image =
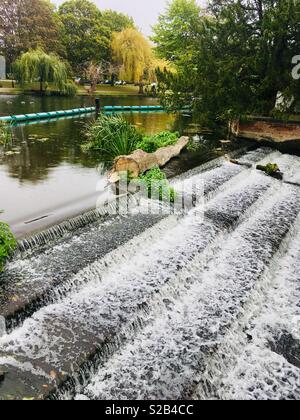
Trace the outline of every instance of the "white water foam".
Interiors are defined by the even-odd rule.
[[[205,379],[193,396],[198,399],[209,398],[211,394],[211,389],[215,389],[215,398],[222,399],[257,400],[300,399],[300,310],[299,306],[300,294],[300,221],[299,217],[295,224],[295,231],[289,235],[277,255],[277,262],[266,272],[262,283],[246,309],[243,317],[239,319],[233,330],[228,332],[226,340],[213,359],[204,375]],[[280,341],[286,337],[290,337],[283,352],[275,352],[277,347],[280,351]],[[299,344],[296,350],[293,354],[293,341]]]
[[[35,359],[44,359],[47,363],[58,367],[61,366],[62,348],[69,348],[63,360],[70,363],[78,351],[75,345],[77,339],[79,347],[84,333],[86,338],[90,335],[101,342],[107,334],[112,334],[118,331],[122,325],[130,322],[137,308],[148,300],[150,295],[159,291],[164,284],[173,282],[180,277],[180,272],[184,267],[188,271],[191,259],[198,253],[203,252],[209,243],[222,229],[209,219],[205,221],[197,219],[197,212],[193,211],[179,225],[167,232],[151,246],[140,249],[136,256],[126,260],[123,264],[116,264],[114,268],[109,265],[106,274],[101,261],[85,269],[80,275],[84,275],[88,284],[77,293],[55,305],[51,305],[39,311],[20,328],[8,336],[5,341],[0,342],[0,350]],[[236,214],[241,213],[261,194],[266,190],[269,180],[256,173],[251,181],[247,172],[243,183],[231,191],[220,198],[219,205],[217,196],[210,210],[218,213],[225,209],[227,213],[236,208]],[[67,343],[71,337],[74,343]],[[57,337],[61,329],[63,334]]]
[[[190,276],[200,277],[182,300],[170,301],[166,306],[166,311],[148,326],[129,344],[107,362],[92,379],[84,393],[90,398],[103,399],[178,399],[188,396],[197,382],[201,381],[201,375],[213,354],[222,343],[227,330],[242,311],[243,307],[250,298],[253,290],[271,261],[274,243],[279,238],[283,239],[286,232],[300,210],[300,198],[294,190],[289,189],[280,191],[249,220],[234,232],[223,245],[219,253],[202,273],[193,271]]]

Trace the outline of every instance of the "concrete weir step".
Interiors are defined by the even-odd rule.
[[[146,214],[141,207],[140,214],[130,214],[123,216],[99,217],[95,218],[87,213],[87,219],[92,222],[71,234],[68,227],[66,236],[64,233],[64,229],[61,225],[51,228],[51,232],[42,233],[31,239],[25,240],[20,244],[21,255],[8,266],[4,274],[0,274],[0,314],[5,317],[8,330],[10,330],[31,315],[41,307],[54,301],[75,285],[72,279],[82,268],[105,256],[150,228],[158,224],[156,235],[160,235],[160,220],[167,219],[166,214]],[[203,192],[207,199],[238,175],[242,173],[244,169],[229,163],[221,158],[207,166],[194,170],[186,179],[182,177],[176,181],[176,190],[181,191],[183,181],[196,180],[200,186],[204,185]],[[250,162],[253,158],[258,159],[269,154],[269,149],[260,149],[258,151],[248,153],[247,157]],[[147,241],[144,234],[140,240],[140,245],[135,244],[136,249],[143,244],[147,247]],[[79,223],[75,220],[75,226],[82,226],[82,216]],[[125,255],[130,258],[127,246]],[[35,252],[40,245],[42,252]],[[125,256],[118,255],[119,262]],[[165,222],[174,223],[174,218]],[[29,255],[31,246],[34,255]],[[45,241],[49,240],[49,246],[45,246]],[[146,236],[151,239],[150,231]],[[189,188],[185,181],[185,189]],[[55,234],[57,234],[57,242],[55,242]]]
[[[211,262],[197,272],[189,273],[189,291],[177,302],[173,297],[153,323],[142,330],[126,345],[106,362],[90,379],[90,383],[83,391],[84,395],[92,399],[175,399],[190,398],[197,384],[201,382],[203,372],[209,370],[212,356],[217,352],[223,341],[230,339],[226,337],[234,320],[239,318],[245,305],[256,293],[255,289],[262,280],[264,271],[276,260],[275,253],[284,237],[289,230],[299,212],[300,199],[291,191],[287,194],[281,191],[264,206],[264,213],[259,209],[222,242],[222,247],[214,256]],[[291,209],[287,208],[292,198],[298,201]],[[268,237],[264,234],[267,229]],[[281,391],[278,387],[278,396]]]
[[[0,309],[8,319],[19,320],[15,313],[44,296],[40,305],[31,309],[18,325],[11,324],[11,331],[0,339],[0,399],[36,399],[72,397],[81,398],[184,398],[192,394],[210,360],[218,350],[227,332],[245,310],[248,301],[252,299],[265,273],[278,260],[277,252],[293,229],[300,212],[300,193],[298,187],[284,184],[252,169],[222,161],[214,167],[196,170],[174,181],[178,190],[182,187],[193,190],[204,181],[205,200],[199,202],[182,216],[141,215],[137,210],[128,216],[95,223],[63,241],[27,258],[12,262],[2,282],[7,297],[0,302]],[[245,155],[242,159],[251,163],[270,161],[270,150],[260,149]],[[299,163],[297,159],[277,154],[276,159],[291,175]],[[150,373],[151,366],[158,372],[158,377]],[[10,299],[19,292],[20,301]],[[23,265],[23,275],[15,278]],[[14,308],[9,301],[17,304]]]

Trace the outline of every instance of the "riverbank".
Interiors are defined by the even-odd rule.
[[[297,120],[281,121],[275,120],[268,118],[255,118],[245,121],[233,121],[230,126],[230,130],[233,135],[239,138],[254,140],[260,142],[269,142],[279,144],[290,142],[300,142],[300,121],[298,116]]]
[[[139,87],[132,85],[117,86],[103,85],[97,85],[96,91],[91,93],[89,92],[90,86],[78,86],[77,96],[144,96],[139,93]],[[12,84],[11,81],[0,81],[0,95],[17,95],[21,94],[30,95],[40,95],[39,88],[37,83],[27,84],[24,89],[18,86],[12,88]],[[47,90],[47,94],[51,95],[56,91],[50,85]]]

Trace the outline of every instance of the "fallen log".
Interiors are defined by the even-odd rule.
[[[112,184],[120,180],[120,173],[125,172],[129,172],[131,177],[136,178],[141,174],[155,167],[162,167],[173,158],[179,155],[184,148],[188,145],[189,141],[189,137],[181,137],[175,145],[164,147],[159,149],[153,153],[147,153],[142,150],[138,150],[134,151],[131,155],[125,156],[120,156],[115,159],[114,163],[113,168],[109,175],[109,180]]]

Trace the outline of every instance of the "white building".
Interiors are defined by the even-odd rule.
[[[5,57],[0,55],[0,80],[2,80],[6,79],[6,62]]]

